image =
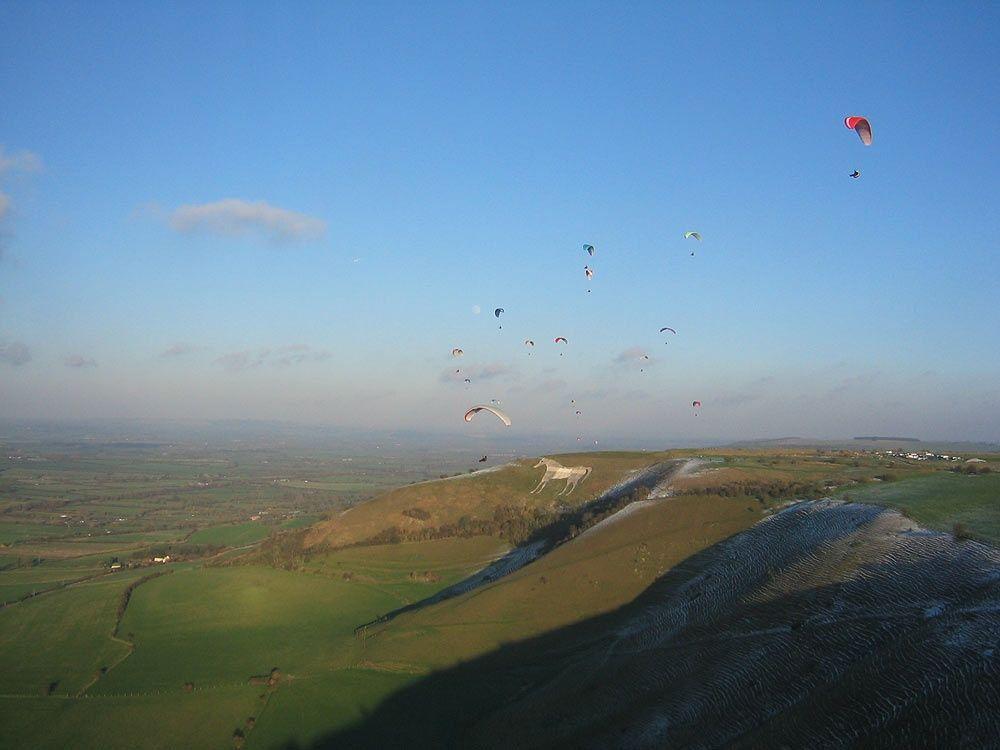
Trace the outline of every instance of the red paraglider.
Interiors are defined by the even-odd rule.
[[[871,146],[873,138],[872,131],[869,121],[864,116],[847,116],[844,120],[845,125],[848,129],[852,129],[856,131],[862,143],[866,146]]]

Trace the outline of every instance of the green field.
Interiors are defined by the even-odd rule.
[[[937,472],[931,475],[912,478],[890,483],[876,483],[844,489],[843,495],[855,501],[890,506],[904,511],[919,524],[942,531],[952,531],[954,524],[962,524],[973,534],[994,544],[1000,544],[1000,472],[970,476],[948,472]]]
[[[74,531],[63,526],[47,525],[33,523],[0,523],[0,545],[9,545],[15,542],[29,540],[55,538],[73,535]]]
[[[936,466],[889,462],[873,455],[747,451],[560,455],[562,464],[594,466],[594,474],[569,498],[556,498],[559,486],[528,496],[540,473],[531,459],[488,473],[400,487],[343,513],[336,490],[330,462],[291,461],[287,475],[309,469],[312,475],[280,481],[275,457],[246,461],[234,476],[235,461],[163,463],[149,456],[134,464],[102,459],[33,465],[30,473],[4,472],[0,508],[8,508],[7,546],[0,547],[0,602],[42,592],[0,609],[0,666],[9,683],[0,693],[0,747],[234,747],[234,732],[256,750],[308,745],[363,722],[394,695],[446,669],[532,638],[591,621],[631,602],[666,571],[760,520],[785,500],[789,486],[901,508],[920,523],[947,531],[957,522],[985,540],[1000,540],[1000,473],[966,477]],[[664,459],[708,454],[716,460],[675,481],[675,495],[578,534],[527,567],[472,592],[425,607],[411,607],[510,551],[511,540],[479,533],[385,544],[356,544],[388,526],[434,527],[462,517],[491,519],[497,507],[516,505],[558,518],[585,503],[631,471]],[[86,521],[73,535],[47,540],[38,531],[66,511]],[[265,554],[279,541],[312,540],[287,560]],[[125,588],[147,575],[170,572],[136,586],[113,638]],[[152,565],[148,557],[168,550],[180,564]],[[110,562],[115,558],[142,566],[109,573]],[[392,611],[397,617],[355,633],[356,628]],[[112,502],[97,488],[103,480],[121,496]],[[441,738],[440,728],[424,727],[428,741]],[[261,521],[247,522],[248,513],[268,510]],[[278,668],[275,684],[256,679]],[[172,497],[177,482],[189,489]],[[420,715],[400,718],[420,724]]]
[[[238,547],[248,545],[266,538],[270,533],[269,527],[257,522],[248,522],[241,524],[223,525],[210,527],[196,531],[188,538],[188,542],[195,544],[206,544],[223,546]]]
[[[111,637],[122,592],[129,583],[140,576],[134,572],[105,576],[52,593],[39,596],[0,610],[0,659],[7,682],[2,694],[42,696],[50,692],[61,695],[76,695],[97,677],[102,667],[110,667],[129,653],[128,645]],[[25,658],[26,649],[30,649],[31,658]]]

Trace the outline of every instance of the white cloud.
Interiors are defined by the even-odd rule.
[[[29,349],[23,342],[15,341],[10,342],[0,342],[0,363],[5,363],[15,367],[23,365],[31,360],[31,354]]]
[[[64,357],[63,362],[65,366],[78,369],[97,366],[97,362],[93,359],[80,354],[74,354]]]
[[[323,220],[300,213],[271,205],[263,201],[251,202],[238,199],[225,199],[216,202],[198,205],[185,205],[176,209],[170,216],[170,226],[178,232],[187,233],[202,232],[226,236],[238,236],[259,235],[273,242],[285,242],[316,239],[325,235],[327,225]]]

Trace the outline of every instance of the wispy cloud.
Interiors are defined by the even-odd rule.
[[[261,367],[267,365],[286,367],[299,364],[324,361],[330,358],[331,354],[328,350],[317,350],[306,344],[293,344],[274,349],[246,350],[227,353],[216,359],[215,363],[230,372],[237,372]]]
[[[283,366],[287,366],[309,362],[315,362],[324,361],[330,358],[331,354],[328,350],[316,350],[305,344],[294,344],[288,346],[277,348],[272,354],[270,361],[277,365]]]
[[[490,363],[482,365],[468,365],[457,368],[450,368],[443,371],[438,379],[444,383],[463,382],[467,378],[473,381],[491,380],[505,377],[510,378],[516,377],[516,372],[506,365],[501,363]]]
[[[7,153],[4,147],[0,144],[0,174],[7,172],[36,172],[41,170],[42,166],[41,158],[36,154],[30,151],[24,150],[17,152]]]
[[[17,172],[35,172],[40,170],[42,166],[40,157],[29,151],[7,153],[4,147],[0,144],[0,178],[6,173]],[[0,191],[0,221],[4,220],[10,212],[11,204],[10,196]],[[0,235],[0,254],[4,250],[2,245],[4,238]]]
[[[239,351],[225,354],[216,359],[215,363],[219,365],[228,371],[233,372],[241,371],[257,367],[263,364],[264,358],[249,351]]]
[[[741,407],[759,400],[762,398],[762,394],[749,392],[739,392],[737,393],[726,394],[712,398],[712,405],[716,407],[735,408]]]
[[[93,359],[80,354],[71,354],[63,358],[63,362],[65,366],[78,369],[97,366],[97,362]]]
[[[230,198],[211,203],[181,206],[172,213],[169,220],[172,228],[181,233],[206,233],[227,236],[249,236],[256,235],[277,243],[316,239],[324,235],[327,227],[326,222],[318,218],[269,204],[263,201],[252,202]]]
[[[204,347],[185,342],[176,342],[158,354],[160,358],[173,358],[183,356],[200,350]]]
[[[0,363],[4,363],[16,367],[23,365],[30,361],[32,357],[29,348],[23,342],[17,341],[0,342]]]
[[[648,366],[654,362],[645,349],[639,346],[634,346],[624,350],[616,356],[614,360],[616,364],[622,364],[643,363]]]
[[[863,373],[842,379],[839,383],[828,391],[828,397],[840,396],[853,391],[866,390],[879,378],[880,373],[876,371],[875,372]]]

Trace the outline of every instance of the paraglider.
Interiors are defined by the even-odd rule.
[[[687,231],[684,235],[684,239],[693,239],[701,243],[702,238],[699,232],[695,231]],[[690,254],[692,256],[696,255],[693,250]]]
[[[495,317],[499,320],[502,314],[505,312],[503,308],[496,308],[494,312]],[[502,324],[500,324],[498,329],[502,329]]]
[[[465,378],[464,381],[467,384],[471,384],[471,379],[467,378]]]
[[[692,408],[697,409],[695,410],[699,409],[702,405],[702,403],[698,400],[694,400],[692,403]],[[698,413],[696,410],[694,415],[694,416],[698,417]]]
[[[464,355],[464,351],[462,349],[458,348],[453,348],[451,352],[451,355],[456,358],[460,357]]]
[[[483,463],[488,461],[488,456],[484,455],[483,457],[478,460],[478,462]]]
[[[594,256],[596,252],[594,245],[584,243],[583,247],[584,251],[586,251],[589,256]]]
[[[575,413],[577,417],[578,416],[582,415],[582,412],[579,410],[578,409]]]
[[[568,340],[564,337],[559,336],[554,339],[554,343],[559,344],[559,343],[568,344]],[[560,357],[564,355],[560,352]]]
[[[483,405],[476,405],[468,410],[463,417],[466,422],[471,422],[474,416],[481,411],[485,411],[491,413],[504,423],[505,426],[510,427],[512,423],[508,416],[503,412],[498,409],[491,406]]]
[[[844,120],[845,127],[855,130],[864,146],[869,146],[872,144],[873,136],[871,127],[869,121],[864,116],[847,116]]]
[[[860,170],[855,169],[849,176],[855,179],[860,178],[861,174]]]
[[[663,328],[659,329],[659,333],[662,333],[668,331],[676,335],[676,331],[673,328],[669,327],[661,327]]]
[[[529,339],[525,339],[524,344],[524,346],[529,348],[529,349],[534,347],[535,345],[534,341]],[[529,351],[527,356],[531,356],[531,352]]]

